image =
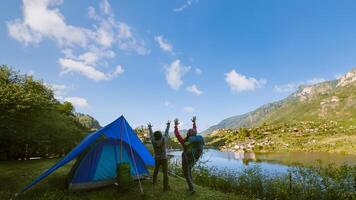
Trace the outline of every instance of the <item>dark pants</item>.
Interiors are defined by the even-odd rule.
[[[182,164],[183,174],[185,178],[188,185],[188,187],[190,191],[194,190],[192,178],[192,169],[195,163],[194,162],[193,158],[189,158],[183,151],[182,156]]]
[[[164,190],[167,190],[168,188],[168,163],[167,159],[155,159],[155,166],[153,176],[153,182],[155,185],[157,178],[157,177],[159,170],[160,166],[162,166],[163,178],[164,176],[163,182]]]

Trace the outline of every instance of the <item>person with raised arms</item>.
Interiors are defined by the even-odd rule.
[[[185,138],[182,137],[178,130],[179,120],[177,119],[174,120],[175,125],[174,130],[175,135],[179,142],[182,146],[183,147],[182,160],[182,165],[183,173],[188,185],[189,192],[192,194],[196,193],[195,192],[193,184],[192,175],[192,169],[201,156],[202,156],[204,144],[204,140],[202,136],[198,135],[197,134],[196,118],[195,115],[192,119],[193,127],[189,129]]]
[[[155,184],[157,179],[158,171],[159,173],[159,169],[162,165],[163,179],[163,191],[165,191],[169,190],[168,181],[168,167],[167,152],[167,148],[166,146],[169,139],[169,134],[170,122],[169,120],[166,124],[166,129],[164,134],[163,136],[161,131],[157,131],[153,132],[151,123],[148,123],[148,127],[151,141],[153,146],[155,157],[155,166],[153,176],[153,184]]]

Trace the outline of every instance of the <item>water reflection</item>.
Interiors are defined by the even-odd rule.
[[[325,153],[310,153],[302,152],[270,153],[258,154],[251,152],[223,152],[216,150],[212,149],[204,150],[204,154],[200,160],[200,164],[202,164],[208,167],[213,167],[219,169],[225,169],[233,171],[239,171],[251,167],[259,167],[265,172],[269,174],[282,174],[287,173],[289,168],[297,163],[304,165],[312,165],[317,163],[317,160],[320,160],[323,164],[327,165],[331,163],[331,162],[339,165],[343,164],[354,165],[356,164],[356,156]],[[181,151],[174,151],[170,153],[173,157],[172,162],[180,163],[181,155]]]
[[[255,153],[251,152],[226,152],[227,155],[229,160],[232,158],[233,159],[237,160],[241,160],[243,164],[247,165],[251,162],[256,162],[256,157]]]
[[[286,173],[288,170],[288,166],[280,164],[264,162],[260,162],[256,159],[256,155],[253,153],[227,152],[223,152],[216,150],[210,149],[206,149],[208,150],[204,150],[204,154],[200,160],[200,164],[205,165],[203,166],[211,167],[223,170],[235,171],[237,172],[245,169],[251,167],[257,166],[267,173],[271,174],[280,173]],[[170,153],[173,157],[170,162],[180,163],[181,157],[181,151],[174,151]]]

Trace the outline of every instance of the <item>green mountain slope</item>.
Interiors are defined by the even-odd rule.
[[[247,128],[259,126],[265,123],[271,124],[295,121],[315,121],[334,120],[346,125],[356,124],[356,69],[354,69],[337,80],[324,82],[313,85],[302,85],[297,91],[286,98],[280,101],[264,105],[256,110],[246,114],[232,117],[226,119],[204,131],[203,134],[207,134],[219,129],[236,128]]]

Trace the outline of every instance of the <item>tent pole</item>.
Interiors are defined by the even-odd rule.
[[[117,149],[116,141],[114,139],[114,150],[115,160],[116,166],[117,168],[118,161],[118,157],[116,149]]]
[[[120,129],[120,163],[122,163],[122,155],[123,153],[122,154],[123,144],[122,138],[123,134],[123,124],[124,120],[122,118]]]
[[[135,159],[132,148],[130,138],[127,132],[126,127],[125,125],[125,128],[129,144],[131,155],[135,169],[139,184],[141,194],[142,193],[144,193],[140,178],[137,167]]]

